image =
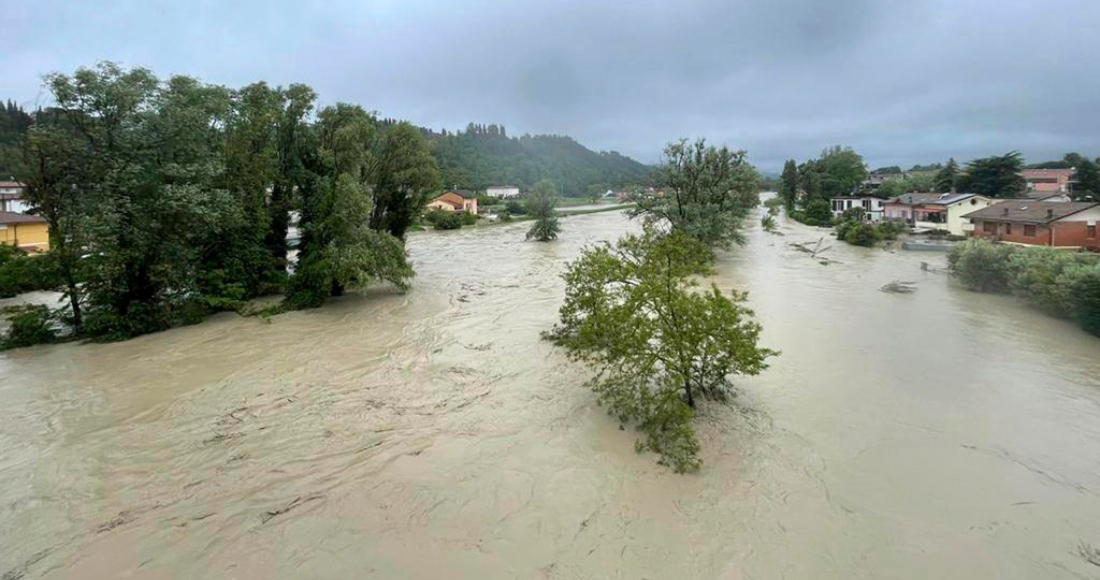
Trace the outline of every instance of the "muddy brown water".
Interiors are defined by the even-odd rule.
[[[407,295],[378,290],[342,298],[321,309],[263,320],[222,314],[205,323],[117,344],[39,347],[0,354],[0,569],[4,579],[35,578],[1097,578],[1100,568],[1087,560],[1100,535],[1100,340],[1006,299],[965,292],[919,264],[943,265],[943,255],[894,253],[837,245],[824,253],[837,263],[825,266],[787,245],[822,235],[809,228],[785,223],[780,237],[753,229],[748,245],[721,256],[715,283],[749,290],[768,346],[784,352],[762,376],[741,381],[740,408],[710,407],[698,418],[705,467],[696,475],[678,477],[632,449],[636,437],[605,415],[581,385],[587,374],[538,338],[554,320],[563,290],[557,274],[585,243],[615,239],[635,226],[619,213],[568,217],[558,243],[523,243],[524,224],[416,235],[409,241],[418,276]],[[914,294],[883,294],[878,287],[899,278],[918,283]]]

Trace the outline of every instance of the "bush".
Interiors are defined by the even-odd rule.
[[[1059,282],[1068,283],[1068,294],[1074,298],[1071,308],[1071,317],[1086,331],[1100,337],[1100,265],[1091,266],[1076,266]]]
[[[55,259],[49,254],[32,257],[17,248],[5,245],[0,245],[0,298],[7,298],[22,293],[40,290],[49,290],[57,288],[62,284],[57,271]]]
[[[1042,247],[1015,251],[1009,258],[1009,265],[1012,275],[1009,285],[1012,292],[1043,311],[1056,316],[1068,317],[1072,313],[1073,305],[1068,279],[1062,280],[1067,283],[1059,283],[1059,279],[1064,277],[1067,269],[1071,269],[1089,256]]]
[[[438,209],[433,209],[424,215],[424,221],[432,225],[434,229],[443,230],[459,229],[462,225],[462,217],[456,214],[456,212],[450,212]]]
[[[885,221],[876,225],[875,228],[877,234],[880,239],[887,240],[895,240],[902,233],[906,231],[907,227],[903,224],[898,222]]]
[[[518,215],[526,215],[527,211],[526,205],[517,200],[509,200],[505,206],[506,211],[511,215],[515,216]]]
[[[956,274],[963,285],[972,290],[983,292],[1007,293],[1010,289],[1012,274],[1011,256],[1015,250],[1010,246],[997,244],[978,238],[955,246],[948,254],[949,268]]]
[[[777,224],[775,219],[771,213],[764,215],[761,220],[761,225],[765,232],[774,233],[777,229]]]
[[[829,202],[821,199],[817,199],[807,204],[805,208],[791,215],[804,224],[815,226],[827,226],[832,224],[832,215]]]
[[[847,222],[850,226],[846,229],[845,234],[842,239],[847,243],[859,246],[870,247],[874,246],[879,240],[875,227],[867,223],[853,222]]]
[[[460,219],[461,225],[466,226],[472,225],[476,225],[478,220],[478,216],[472,213],[468,212],[462,212]]]
[[[5,335],[0,339],[0,350],[51,343],[56,341],[57,335],[53,328],[54,316],[48,307],[41,305],[25,305],[8,307],[1,310],[8,318],[10,327]]]

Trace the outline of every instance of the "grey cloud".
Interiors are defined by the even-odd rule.
[[[700,136],[746,150],[761,168],[776,170],[788,156],[803,159],[834,143],[852,144],[872,165],[909,164],[1022,150],[1031,159],[1055,158],[1069,150],[1100,156],[1100,119],[1093,114],[1100,91],[1100,46],[1086,33],[1100,24],[1100,5],[1090,0],[999,0],[883,2],[879,0],[613,1],[459,2],[424,0],[337,1],[315,6],[281,0],[74,3],[62,0],[0,1],[8,18],[3,33],[9,40],[0,61],[3,95],[31,105],[42,100],[40,74],[109,59],[150,67],[161,74],[191,74],[212,82],[237,85],[261,79],[274,83],[308,82],[326,102],[347,101],[431,127],[462,128],[468,121],[504,123],[512,133],[567,133],[592,148],[620,151],[646,161],[656,161],[663,143],[682,136]]]

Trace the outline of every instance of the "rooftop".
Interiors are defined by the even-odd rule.
[[[8,180],[0,181],[0,188],[18,188],[25,187],[23,183],[16,181]]]
[[[1092,202],[1053,202],[1022,200],[1011,200],[1001,202],[980,210],[965,215],[966,218],[991,221],[1046,224],[1100,205]]]
[[[9,212],[4,212],[0,211],[0,223],[5,225],[9,224],[32,223],[46,223],[45,219],[39,216]]]
[[[917,205],[930,202],[939,198],[945,194],[935,193],[906,193],[889,200],[890,203],[900,203],[908,205]]]
[[[926,203],[938,205],[948,205],[969,199],[977,196],[977,194],[969,193],[958,193],[952,194],[949,193],[945,194],[937,194],[938,197],[929,201],[925,202]]]

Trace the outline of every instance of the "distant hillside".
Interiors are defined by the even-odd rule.
[[[503,126],[470,124],[465,131],[439,133],[424,129],[425,135],[432,141],[433,151],[441,169],[444,187],[482,189],[491,185],[516,185],[528,190],[537,180],[548,179],[560,186],[566,195],[582,196],[590,189],[597,190],[645,183],[652,168],[616,152],[593,152],[569,137],[552,135],[508,137]]]

